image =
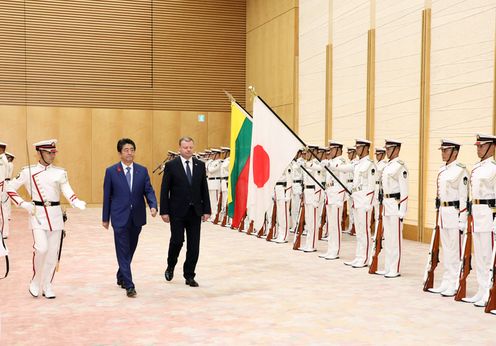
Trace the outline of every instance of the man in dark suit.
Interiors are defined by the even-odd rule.
[[[150,209],[153,218],[157,213],[157,200],[146,168],[134,162],[136,145],[131,139],[123,138],[118,141],[117,148],[121,161],[114,165],[107,168],[105,173],[104,184],[103,208],[102,223],[104,228],[108,229],[110,219],[114,230],[114,238],[119,268],[117,272],[117,284],[126,289],[127,297],[136,297],[135,285],[132,280],[131,263],[138,241],[142,226],[146,223],[146,216],[145,197]]]
[[[206,175],[205,164],[201,161],[193,157],[194,140],[189,137],[182,137],[179,141],[179,156],[172,160],[167,162],[165,166],[161,189],[160,206],[160,214],[164,222],[171,224],[171,233],[165,277],[167,281],[172,280],[175,266],[184,241],[184,234],[186,230],[187,242],[187,251],[183,269],[183,273],[187,285],[194,287],[199,286],[195,279],[195,269],[199,255],[200,234],[201,222],[206,220],[210,217],[211,211]]]

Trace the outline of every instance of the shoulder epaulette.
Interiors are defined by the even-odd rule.
[[[67,170],[61,167],[52,165],[52,168],[64,171],[65,171]]]
[[[405,165],[405,162],[399,159],[398,160],[397,162],[401,165]]]
[[[496,165],[496,160],[492,160],[491,162]]]
[[[458,166],[464,169],[466,168],[466,165],[465,165],[461,163],[457,163],[457,167]]]

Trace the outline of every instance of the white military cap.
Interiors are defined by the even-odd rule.
[[[15,158],[15,155],[14,154],[9,152],[5,152],[6,156],[11,156],[9,157]]]
[[[356,151],[356,147],[354,146],[350,146],[352,147],[347,147],[347,152],[349,152]]]
[[[394,147],[401,147],[402,142],[398,140],[394,139],[386,139],[385,142],[385,148]]]
[[[371,142],[371,141],[364,139],[357,139],[355,140],[356,142],[355,146],[370,146]]]
[[[221,153],[222,151],[218,149],[214,149],[216,148],[210,150],[213,152],[216,153]]]
[[[0,146],[7,147],[7,143],[3,142],[0,142]]]
[[[449,139],[441,139],[441,143],[439,148],[437,149],[443,149],[454,148],[459,149],[461,145],[461,144]]]
[[[230,148],[228,147],[221,147],[220,146],[221,150],[227,151],[230,151]]]
[[[375,149],[375,153],[385,153],[386,151],[387,150],[383,147],[376,147]]]
[[[34,143],[33,145],[37,151],[41,151],[41,150],[54,153],[55,152],[57,152],[56,147],[57,140],[55,139],[51,139],[49,140],[45,140]]]
[[[496,136],[492,135],[481,134],[477,134],[476,137],[476,141],[475,145],[480,145],[488,143],[496,143]]]
[[[343,148],[341,147],[343,147],[343,143],[330,139],[328,143],[330,148],[337,147]]]

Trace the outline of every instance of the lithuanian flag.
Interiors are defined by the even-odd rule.
[[[252,120],[250,115],[236,102],[231,102],[231,123],[230,146],[231,149],[230,156],[228,186],[228,214],[232,219],[232,227],[237,228],[246,211],[247,205],[248,186],[252,132]]]

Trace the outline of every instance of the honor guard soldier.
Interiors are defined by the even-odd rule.
[[[10,234],[11,209],[11,201],[6,192],[6,188],[11,180],[13,175],[14,167],[13,162],[15,158],[14,154],[8,152],[4,152],[8,162],[7,165],[5,181],[4,186],[4,193],[2,197],[3,211],[4,215],[4,223],[3,236],[6,240]]]
[[[305,221],[305,228],[307,232],[306,238],[304,246],[298,249],[305,252],[312,252],[316,251],[316,244],[318,233],[317,215],[320,201],[319,200],[321,192],[320,187],[316,185],[315,180],[320,181],[320,172],[322,168],[319,161],[312,155],[311,150],[316,154],[319,147],[315,146],[308,146],[309,148],[307,154],[307,160],[304,165],[305,169],[315,178],[313,179],[305,172],[303,172],[304,190]]]
[[[439,293],[444,296],[450,297],[455,295],[457,291],[460,260],[461,236],[467,225],[468,174],[465,165],[457,162],[457,158],[461,144],[448,139],[442,139],[440,147],[443,162],[446,162],[440,169],[437,178],[437,194],[436,203],[439,207],[440,238],[443,251],[443,262],[444,272],[442,281],[439,287],[427,289],[433,293]]]
[[[230,160],[230,147],[221,147],[222,152],[223,154],[223,158],[221,162],[221,189],[222,193],[221,210],[221,220],[228,220],[227,213],[228,189],[229,166]],[[225,225],[229,226],[231,222],[226,222],[228,223],[223,223],[224,227]]]
[[[290,232],[294,232],[294,228],[297,223],[298,214],[301,203],[303,191],[303,173],[301,168],[305,161],[302,156],[304,151],[300,149],[294,160],[291,163],[291,177],[292,181],[291,192],[291,206],[290,211],[291,217],[290,228]]]
[[[6,180],[8,173],[8,161],[5,152],[7,144],[3,142],[0,142],[0,233],[5,239],[8,235],[8,230],[5,234],[5,224],[7,224],[6,219],[7,218],[6,211],[4,208],[4,204],[3,202],[7,184]]]
[[[9,196],[17,206],[25,209],[29,212],[34,241],[34,253],[33,264],[34,274],[29,287],[29,291],[33,297],[38,297],[40,293],[47,298],[56,298],[51,284],[56,267],[62,232],[64,227],[63,214],[60,204],[60,194],[62,193],[72,206],[84,210],[87,204],[76,196],[69,183],[66,170],[52,165],[56,155],[56,140],[53,139],[34,143],[39,159],[37,164],[23,168],[15,179],[10,182],[7,191]],[[18,195],[17,190],[23,185],[32,198],[31,202],[26,201]]]
[[[401,147],[401,142],[397,140],[387,139],[385,145],[387,158],[389,160],[383,170],[381,179],[384,196],[383,197],[383,216],[384,238],[385,266],[383,271],[377,271],[376,274],[383,275],[387,278],[394,278],[400,276],[400,267],[402,239],[403,220],[407,211],[408,189],[408,170],[404,162],[398,158]]]
[[[357,139],[355,147],[359,160],[354,168],[353,179],[352,193],[354,220],[355,224],[357,242],[355,259],[344,263],[355,268],[362,268],[367,266],[370,248],[370,224],[372,207],[374,196],[376,177],[376,167],[374,163],[369,157],[370,141],[363,139]]]
[[[207,182],[209,191],[209,195],[212,212],[210,219],[210,221],[214,221],[219,212],[218,208],[219,200],[221,172],[221,159],[219,158],[221,151],[217,149],[211,149],[212,157],[210,161],[206,165],[206,169],[208,178]]]
[[[463,301],[471,303],[479,307],[483,307],[487,304],[491,280],[490,274],[493,263],[491,262],[494,243],[494,234],[496,227],[496,162],[493,158],[495,153],[496,141],[496,136],[478,134],[476,138],[477,154],[481,161],[474,166],[471,172],[470,178],[471,202],[473,221],[473,237],[475,264],[476,273],[478,285],[478,291],[474,296],[467,298],[462,298]]]
[[[328,233],[328,248],[327,252],[319,257],[329,260],[333,260],[339,258],[341,235],[341,224],[342,210],[346,194],[345,190],[335,179],[330,173],[326,171],[326,214]],[[343,144],[333,140],[329,140],[329,158],[327,163],[327,167],[332,170],[340,181],[345,183],[348,176],[347,173],[338,171],[335,169],[347,163],[342,156],[342,152]]]
[[[378,222],[379,216],[379,192],[382,192],[381,182],[382,172],[387,162],[386,157],[386,149],[382,147],[377,147],[379,148],[375,148],[375,152],[377,172],[376,185],[374,196],[374,202],[373,207],[374,211],[375,229],[375,233],[377,233]]]
[[[276,214],[271,216],[276,218],[276,232],[277,236],[274,241],[277,243],[284,243],[288,242],[289,228],[289,202],[291,198],[290,189],[292,184],[291,179],[291,163],[284,171],[282,175],[276,183],[275,190]]]
[[[348,175],[346,181],[347,187],[350,192],[353,186],[353,181],[354,167],[358,162],[359,160],[356,154],[356,149],[353,145],[353,147],[347,147],[347,153],[349,161],[347,166]],[[354,220],[353,207],[352,209],[353,202],[351,196],[347,195],[345,200],[346,206],[348,217],[348,227],[342,232],[354,235],[356,234],[353,232]],[[346,215],[346,210],[344,210],[344,215]]]

